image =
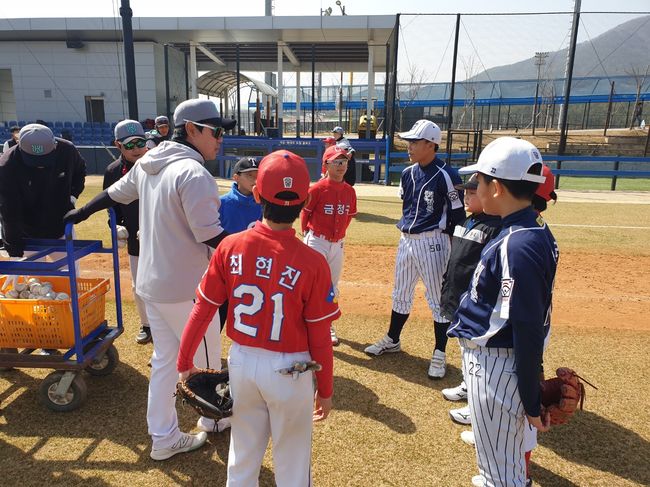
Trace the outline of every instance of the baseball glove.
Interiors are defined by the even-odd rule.
[[[583,409],[583,404],[585,396],[585,390],[583,381],[595,389],[597,388],[578,375],[574,370],[566,367],[561,367],[556,370],[556,377],[542,381],[540,382],[542,399],[541,400],[544,411],[549,413],[550,417],[550,425],[556,425],[565,424],[575,412],[578,408]]]
[[[233,402],[230,395],[229,384],[229,375],[227,370],[201,369],[192,374],[186,379],[177,383],[177,391],[175,395],[180,397],[184,404],[188,404],[193,408],[202,416],[217,420],[231,415]]]

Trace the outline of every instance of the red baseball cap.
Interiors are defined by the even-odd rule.
[[[300,204],[307,199],[310,182],[310,176],[305,162],[303,158],[289,151],[279,149],[264,157],[260,162],[256,185],[258,191],[265,200],[281,206],[292,206]],[[283,192],[293,192],[298,196],[294,199],[290,200],[278,198],[277,195]]]
[[[336,143],[336,139],[332,136],[329,136],[322,139],[322,142],[326,144],[334,144]]]
[[[545,178],[544,182],[539,184],[538,188],[535,193],[546,201],[554,200],[555,201],[557,200],[557,196],[554,190],[555,188],[555,179],[553,174],[551,170],[548,166],[544,165],[542,170],[542,174]]]
[[[328,161],[334,160],[342,156],[349,160],[351,155],[346,148],[337,145],[333,145],[335,146],[328,147],[325,151],[322,158],[323,163],[326,163]]]

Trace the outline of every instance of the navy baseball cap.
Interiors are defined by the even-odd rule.
[[[231,130],[237,124],[236,120],[222,118],[214,102],[206,99],[191,99],[183,102],[177,106],[174,112],[173,119],[175,128],[184,126],[185,122],[199,122],[222,127],[226,130]]]
[[[238,160],[234,167],[233,171],[235,174],[239,174],[254,171],[259,170],[259,162],[255,158],[251,157],[245,157]]]
[[[138,121],[126,119],[120,122],[114,127],[114,139],[122,143],[127,143],[133,140],[146,138],[144,129]]]
[[[19,131],[19,147],[23,161],[27,165],[33,167],[44,167],[53,165],[55,161],[56,157],[55,151],[57,142],[50,128],[46,126],[38,124],[27,124]]]

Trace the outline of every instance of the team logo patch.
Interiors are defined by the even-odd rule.
[[[291,177],[284,177],[283,180],[283,185],[285,189],[291,189],[293,185],[293,178]]]
[[[459,199],[459,195],[457,191],[455,190],[448,193],[448,197],[451,202],[457,201]]]
[[[45,150],[43,145],[33,144],[31,146],[33,154],[35,155],[39,155],[44,153],[44,149]]]
[[[502,279],[501,284],[501,296],[504,298],[510,298],[514,284],[514,279],[510,278],[505,278],[507,279]]]
[[[539,152],[535,149],[532,149],[531,152],[532,157],[534,161],[539,161],[541,160],[541,156]]]
[[[490,169],[490,173],[492,174],[496,174],[497,170],[495,167],[493,167]]]
[[[337,302],[336,295],[332,284],[332,286],[331,286],[326,299],[326,302],[331,303],[335,303]]]
[[[137,128],[135,124],[128,124],[126,127],[127,131],[131,134],[135,134],[137,132]]]

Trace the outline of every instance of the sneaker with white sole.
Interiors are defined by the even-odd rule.
[[[441,379],[445,377],[446,371],[446,354],[436,349],[433,353],[429,367],[428,372],[428,377],[432,379]]]
[[[151,448],[150,457],[154,460],[160,461],[168,459],[179,453],[189,452],[197,449],[204,445],[207,439],[207,433],[202,431],[201,433],[193,434],[181,433],[180,439],[170,447],[158,449]]]
[[[461,431],[460,437],[463,442],[469,445],[474,446],[475,444],[475,439],[474,434],[472,430]]]
[[[452,420],[460,424],[469,425],[471,424],[471,422],[469,406],[457,409],[453,409],[448,412]]]
[[[441,391],[444,398],[450,401],[457,401],[466,400],[468,396],[467,389],[465,382],[463,381],[461,384],[453,388],[446,388]]]
[[[338,346],[339,344],[339,340],[336,334],[336,332],[334,326],[331,326],[330,329],[331,341],[333,346]]]
[[[472,477],[471,481],[473,486],[476,487],[484,487],[486,484],[486,480],[484,476],[482,475],[476,475]]]
[[[197,422],[197,428],[202,431],[209,433],[219,433],[231,427],[231,421],[229,417],[220,419],[219,421],[201,416]]]
[[[369,355],[378,356],[384,353],[393,353],[401,351],[401,346],[400,341],[395,342],[387,335],[386,335],[375,343],[365,348],[364,352]]]

